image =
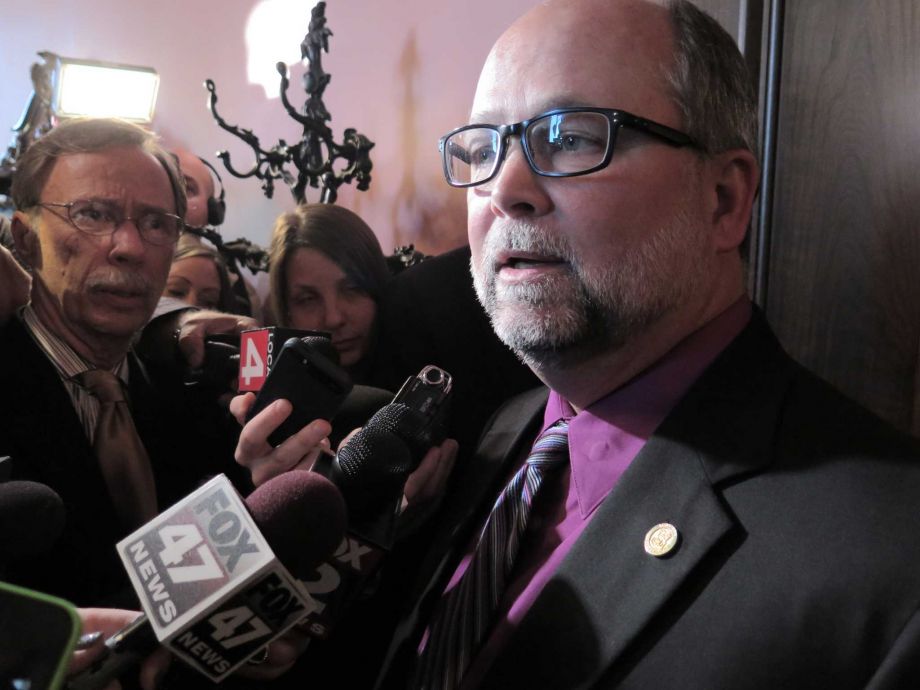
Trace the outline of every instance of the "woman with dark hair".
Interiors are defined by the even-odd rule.
[[[174,256],[165,288],[163,294],[186,302],[197,307],[216,310],[228,313],[238,313],[236,298],[231,289],[227,267],[217,251],[197,242],[184,242],[180,240],[179,246]]]
[[[345,208],[329,204],[308,204],[280,216],[274,227],[270,250],[270,300],[276,323],[280,326],[329,332],[342,364],[359,382],[375,339],[378,305],[390,274],[378,240],[370,228],[359,216]]]

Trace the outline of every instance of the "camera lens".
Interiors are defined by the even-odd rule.
[[[424,372],[424,376],[425,382],[431,385],[440,385],[443,381],[443,371],[435,367],[428,367]]]

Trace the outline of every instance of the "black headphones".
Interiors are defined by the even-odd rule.
[[[207,199],[207,225],[214,227],[221,225],[224,220],[226,211],[225,192],[221,176],[215,167],[205,159],[199,157],[202,163],[209,168],[217,180],[219,187],[219,193],[216,197],[212,196]]]

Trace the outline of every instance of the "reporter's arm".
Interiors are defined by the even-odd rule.
[[[191,367],[199,367],[203,361],[205,347],[204,343],[206,338],[213,335],[238,335],[245,330],[258,328],[260,324],[250,317],[205,310],[181,312],[178,316],[178,320],[174,334],[179,350]]]
[[[153,318],[144,329],[136,348],[144,359],[159,364],[173,364],[179,355],[189,367],[199,367],[203,361],[206,337],[214,335],[239,335],[242,331],[260,327],[257,321],[249,317],[208,310],[201,310],[177,303],[169,298],[161,298],[161,303],[172,304],[172,309],[158,310]]]
[[[401,511],[398,526],[398,539],[403,539],[414,531],[431,517],[441,503],[449,478],[455,463],[459,448],[457,441],[453,439],[445,439],[440,445],[430,448],[417,468],[409,476],[405,484]]]

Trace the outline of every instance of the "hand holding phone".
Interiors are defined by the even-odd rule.
[[[277,399],[287,399],[292,405],[292,412],[267,439],[272,446],[277,446],[316,418],[331,421],[352,388],[351,378],[338,364],[338,355],[328,339],[320,336],[309,336],[302,338],[291,338],[286,341],[279,355],[247,416],[247,421]]]

